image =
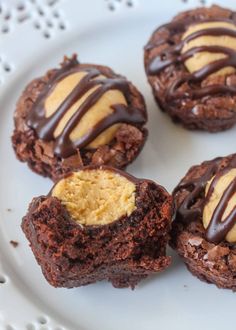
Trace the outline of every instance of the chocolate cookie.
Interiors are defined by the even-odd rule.
[[[33,80],[26,88],[18,102],[14,118],[15,128],[12,138],[13,146],[19,160],[26,162],[32,170],[44,176],[48,176],[54,180],[58,179],[67,172],[89,165],[100,165],[107,164],[119,168],[124,168],[136,158],[143,146],[148,132],[144,127],[147,117],[144,99],[135,87],[125,78],[116,74],[108,67],[89,64],[82,64],[78,62],[76,56],[70,59],[65,58],[60,68],[51,70],[43,77]]]
[[[149,180],[137,179],[124,172],[108,167],[89,167],[79,171],[71,173],[56,183],[49,195],[35,198],[30,205],[28,213],[23,219],[22,228],[29,242],[33,252],[48,282],[55,287],[65,287],[69,288],[85,285],[106,279],[112,283],[114,287],[134,287],[140,280],[151,274],[165,269],[170,263],[170,257],[166,256],[166,246],[169,239],[169,234],[172,211],[172,198],[164,188]]]
[[[212,132],[228,129],[236,123],[236,12],[213,5],[209,8],[200,8],[184,12],[175,17],[171,22],[160,27],[153,33],[145,49],[145,67],[149,82],[152,87],[154,95],[161,109],[169,114],[174,121],[181,122],[186,128],[206,130]]]
[[[236,154],[227,157],[214,159],[214,160],[205,162],[197,166],[193,166],[175,189],[173,193],[174,203],[176,212],[171,235],[171,245],[179,254],[183,259],[190,271],[202,280],[215,284],[221,288],[228,288],[236,291]]]

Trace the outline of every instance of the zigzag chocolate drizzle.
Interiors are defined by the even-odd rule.
[[[85,147],[101,133],[111,126],[117,123],[126,123],[136,125],[141,125],[145,123],[147,119],[145,113],[141,110],[130,106],[130,90],[128,81],[123,78],[106,77],[105,79],[94,79],[103,74],[98,69],[90,67],[79,69],[77,60],[73,59],[65,66],[58,70],[55,76],[46,86],[39,96],[27,118],[27,125],[34,129],[39,138],[46,141],[54,141],[54,153],[58,156],[64,158],[76,153],[76,148],[81,148]],[[85,114],[92,106],[96,104],[99,100],[108,90],[118,90],[122,92],[127,100],[128,106],[121,104],[112,105],[113,113],[100,121],[85,135],[76,142],[70,141],[70,135]],[[59,82],[68,75],[75,73],[81,71],[88,72],[79,82],[54,113],[50,117],[46,118],[44,105],[47,97]],[[65,114],[75,102],[76,102],[86,93],[95,86],[99,86],[96,90],[90,94],[69,120],[60,135],[54,139],[54,131]]]
[[[177,98],[184,98],[189,97],[193,99],[201,98],[205,96],[213,95],[221,93],[228,93],[232,94],[236,93],[236,86],[228,86],[217,84],[201,88],[193,88],[187,92],[178,92],[178,88],[185,83],[195,83],[200,82],[212,74],[226,67],[236,67],[236,51],[230,48],[221,46],[206,46],[194,47],[182,54],[181,51],[184,45],[190,41],[202,36],[220,36],[224,35],[236,38],[236,31],[228,28],[218,27],[220,28],[208,28],[192,33],[179,43],[176,45],[171,46],[167,49],[162,51],[160,55],[152,59],[148,66],[147,71],[149,75],[155,75],[159,73],[167,67],[174,64],[184,64],[185,61],[197,53],[201,52],[222,53],[226,55],[226,57],[215,61],[205,66],[201,69],[191,74],[186,73],[184,77],[175,80],[171,86],[166,90],[166,101],[170,101]],[[169,36],[168,38],[159,39],[157,43],[149,44],[147,45],[146,50],[151,50],[151,49],[166,43],[172,44],[172,38],[176,31],[184,33],[189,25],[194,24],[210,22],[226,22],[235,24],[234,20],[226,19],[221,19],[217,20],[204,20],[196,21],[190,20],[178,22],[173,22],[160,27],[168,30]]]
[[[204,206],[209,202],[215,187],[220,178],[232,169],[236,167],[236,156],[234,156],[226,168],[219,171],[220,158],[216,159],[213,164],[209,166],[205,173],[199,178],[192,180],[193,179],[183,180],[175,189],[172,195],[176,195],[180,190],[193,188],[177,209],[176,218],[181,221],[186,222],[193,221],[202,216]],[[222,222],[222,217],[227,207],[229,201],[236,191],[236,177],[229,185],[223,194],[218,204],[213,213],[212,217],[206,230],[206,236],[207,240],[217,244],[223,240],[236,222],[236,205],[227,217]],[[206,197],[204,199],[206,183],[213,177],[214,177],[211,183]],[[197,199],[199,199],[197,206],[194,205]]]

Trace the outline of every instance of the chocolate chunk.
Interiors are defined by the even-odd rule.
[[[18,247],[19,243],[17,241],[11,240],[10,243],[14,248]]]

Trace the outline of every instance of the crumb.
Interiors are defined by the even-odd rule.
[[[184,285],[184,288],[188,288],[188,286],[186,285]]]
[[[11,240],[10,243],[15,249],[19,244],[17,241]]]
[[[7,212],[11,212],[13,210],[11,208],[7,208],[6,210]]]

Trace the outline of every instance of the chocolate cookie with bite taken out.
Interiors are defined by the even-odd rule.
[[[107,279],[115,288],[128,287],[134,288],[137,283],[149,275],[163,270],[170,265],[170,257],[166,255],[166,246],[168,241],[172,214],[172,198],[163,187],[149,180],[139,179],[113,168],[104,167],[89,167],[79,171],[71,173],[56,183],[48,195],[34,198],[22,223],[22,228],[29,242],[33,252],[48,282],[55,287],[76,287]]]
[[[44,76],[30,82],[18,101],[14,119],[15,127],[12,139],[14,149],[19,160],[26,162],[32,170],[44,176],[48,176],[55,181],[66,173],[88,165],[100,165],[107,164],[119,168],[124,168],[136,158],[143,146],[148,132],[144,127],[147,117],[144,99],[135,87],[125,78],[116,74],[108,67],[90,64],[82,64],[77,61],[76,56],[70,59],[65,58],[60,68],[51,70]]]
[[[190,271],[199,278],[207,282],[216,284],[219,288],[227,288],[236,291],[236,154],[226,157],[218,158],[192,167],[174,190],[173,194],[175,209],[175,219],[172,226],[171,239],[171,245],[183,259]]]
[[[236,124],[236,12],[214,5],[209,8],[204,7],[184,12],[176,16],[171,22],[160,27],[153,33],[145,49],[145,63],[146,73],[154,95],[161,109],[169,114],[173,120],[182,123],[187,129],[200,129],[215,132],[227,129]]]

